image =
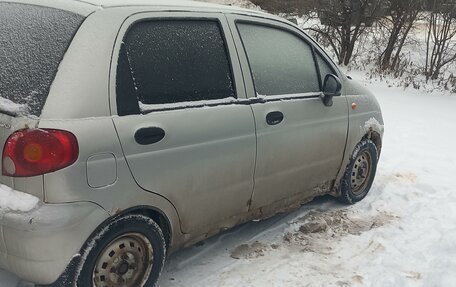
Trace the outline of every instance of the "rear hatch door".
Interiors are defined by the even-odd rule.
[[[0,2],[0,136],[0,147],[2,151],[6,141],[13,132],[21,129],[37,127],[39,119],[60,64],[76,32],[84,20],[85,16],[64,10],[53,8],[20,3]],[[43,199],[43,187],[42,176],[30,178],[13,178],[0,175],[0,183],[19,190],[30,193]]]

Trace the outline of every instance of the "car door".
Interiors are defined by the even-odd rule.
[[[256,148],[255,128],[252,111],[247,103],[239,63],[236,58],[234,45],[226,20],[221,14],[176,12],[137,14],[129,18],[121,29],[114,57],[117,64],[112,70],[113,78],[110,89],[116,93],[112,101],[112,110],[117,112],[114,121],[128,165],[137,184],[145,190],[158,194],[166,198],[177,208],[184,233],[195,233],[204,232],[220,222],[248,211],[248,206],[253,189],[253,177]]]
[[[348,126],[348,111],[347,102],[344,96],[335,97],[332,106],[325,106],[320,98],[323,78],[326,74],[320,75],[320,72],[337,74],[336,68],[329,63],[326,55],[303,33],[299,29],[278,21],[230,15],[229,20],[238,48],[246,82],[248,98],[257,98],[259,102],[251,105],[255,116],[257,140],[257,154],[254,193],[252,199],[252,209],[266,206],[304,192],[309,196],[328,191],[341,166],[346,142]]]

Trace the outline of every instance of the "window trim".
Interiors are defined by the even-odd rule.
[[[113,115],[120,116],[117,101],[117,91],[116,87],[117,81],[117,71],[121,48],[125,38],[133,26],[140,22],[159,21],[205,21],[217,23],[223,41],[231,75],[235,96],[234,100],[228,101],[229,97],[210,101],[205,101],[208,103],[197,103],[189,106],[188,102],[170,103],[160,104],[150,110],[142,111],[138,114],[123,115],[126,116],[133,116],[146,115],[155,112],[178,110],[193,108],[211,107],[238,104],[243,105],[247,102],[242,73],[241,66],[237,58],[236,46],[230,30],[229,24],[224,14],[211,12],[140,12],[131,15],[126,18],[119,29],[114,46],[111,59],[109,93],[111,113]]]

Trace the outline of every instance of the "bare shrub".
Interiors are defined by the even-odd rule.
[[[388,10],[388,13],[382,22],[384,28],[388,31],[387,40],[387,44],[382,53],[379,60],[381,69],[385,70],[389,69],[393,70],[399,68],[399,62],[401,53],[407,38],[416,21],[418,20],[420,13],[424,5],[424,0],[390,0],[390,6]]]
[[[431,10],[428,17],[428,26],[426,42],[426,64],[424,72],[427,80],[431,79],[434,80],[438,79],[441,74],[444,67],[453,62],[456,61],[456,1],[450,0],[432,0],[431,5]]]
[[[371,26],[383,13],[384,7],[384,1],[380,0],[326,0],[318,2],[316,9],[317,14],[321,21],[322,25],[315,25],[307,29],[318,34],[321,38],[325,40],[333,50],[340,64],[348,65],[354,53],[357,42],[366,30],[366,28]]]

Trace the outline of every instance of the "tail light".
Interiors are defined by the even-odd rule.
[[[4,147],[2,165],[3,175],[15,177],[26,177],[40,175],[62,169],[71,165],[77,160],[79,153],[78,143],[76,137],[71,133],[67,131],[51,129],[27,129],[14,132],[7,140]]]

